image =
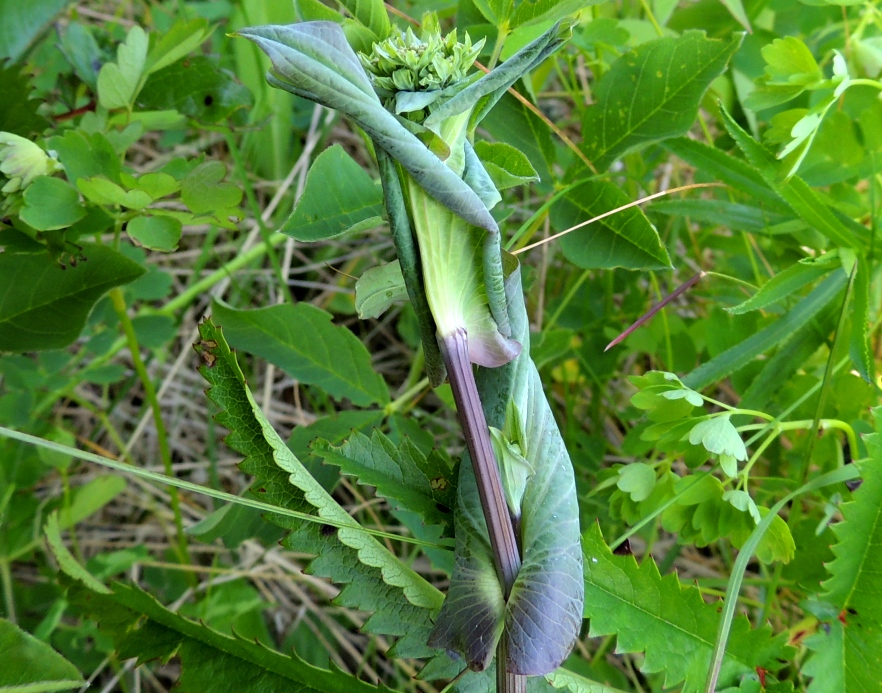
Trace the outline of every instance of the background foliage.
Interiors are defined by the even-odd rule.
[[[878,591],[882,458],[879,394],[879,213],[882,188],[882,5],[876,0],[640,0],[431,0],[383,4],[371,1],[3,2],[0,7],[0,484],[0,653],[0,689],[48,691],[100,686],[102,690],[442,690],[462,666],[426,644],[451,574],[456,465],[462,449],[448,387],[428,388],[416,319],[385,263],[393,258],[373,151],[363,133],[336,114],[265,84],[267,62],[254,45],[228,35],[243,26],[311,19],[341,21],[351,44],[361,47],[433,9],[445,25],[487,40],[478,62],[502,61],[564,16],[577,18],[570,43],[517,84],[481,124],[478,151],[505,197],[498,210],[505,246],[522,260],[534,359],[576,469],[583,535],[586,601],[582,637],[562,669],[531,681],[531,691],[877,691],[882,645]],[[642,197],[694,183],[715,185],[670,194],[542,241]],[[487,673],[467,675],[453,685],[459,691],[489,691]],[[633,330],[628,328],[664,297],[663,305]]]

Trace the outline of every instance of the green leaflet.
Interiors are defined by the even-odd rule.
[[[364,170],[337,144],[320,153],[309,170],[304,190],[292,213],[279,230],[301,241],[317,241],[378,226],[382,223],[383,199],[381,190]],[[340,185],[340,181],[346,181],[345,188]]]
[[[273,67],[267,78],[270,84],[341,112],[349,117],[367,133],[374,142],[409,172],[428,193],[459,216],[479,227],[496,231],[498,226],[475,192],[433,153],[393,115],[384,109],[356,55],[350,47],[340,26],[331,22],[317,21],[293,25],[252,27],[240,30],[238,34],[255,42],[271,59]]]
[[[355,573],[359,571],[358,563],[378,569],[384,582],[394,590],[400,590],[410,603],[424,610],[432,611],[440,606],[442,595],[372,537],[361,531],[358,524],[307,471],[287,447],[260,411],[220,330],[207,320],[200,325],[201,340],[196,346],[206,364],[199,370],[212,385],[208,395],[223,409],[217,420],[232,431],[227,444],[247,456],[242,468],[255,475],[261,483],[257,490],[262,500],[291,506],[304,501],[316,509],[317,514],[342,526],[337,531],[337,540],[354,551],[357,559]]]
[[[820,278],[833,269],[836,269],[837,265],[798,262],[774,276],[753,296],[742,303],[726,310],[733,314],[740,314],[772,305],[782,300],[804,286]]]
[[[364,406],[375,403],[386,404],[389,400],[388,388],[382,377],[372,367],[370,354],[360,340],[345,327],[334,325],[330,314],[307,303],[287,304],[252,310],[235,310],[215,300],[212,305],[212,312],[229,336],[229,340],[235,347],[260,356],[275,364],[303,383],[319,385],[335,398],[347,398],[356,404]]]
[[[0,651],[3,657],[3,665],[0,669],[0,691],[20,691],[24,693],[48,693],[52,691],[62,691],[81,687],[84,682],[78,669],[44,642],[36,638],[5,618],[0,618]]]
[[[879,600],[879,575],[882,571],[882,554],[877,550],[882,541],[882,406],[873,410],[876,432],[865,437],[869,454],[867,459],[858,463],[864,484],[855,492],[853,501],[842,506],[843,521],[832,526],[839,542],[832,549],[837,558],[826,566],[832,577],[823,584],[825,592],[820,597],[841,612],[844,624],[835,618],[831,623],[829,632],[820,632],[806,643],[816,652],[803,671],[814,679],[809,689],[810,693],[835,690],[847,692],[873,689],[878,686],[878,673],[882,664],[882,604]]]
[[[661,576],[651,557],[638,566],[632,556],[615,556],[604,542],[595,523],[582,535],[585,554],[585,614],[590,620],[592,637],[616,634],[618,652],[646,652],[641,670],[647,673],[664,671],[666,688],[683,683],[682,693],[691,693],[700,690],[710,662],[720,618],[717,605],[706,604],[695,587],[684,587],[674,574]],[[721,687],[733,683],[738,675],[751,671],[757,666],[772,667],[784,644],[784,636],[772,638],[769,627],[751,631],[747,618],[742,617],[734,621],[719,682]]]
[[[605,170],[617,159],[629,152],[655,141],[684,134],[695,121],[700,100],[712,81],[723,71],[729,59],[741,44],[743,34],[737,34],[727,41],[706,38],[703,32],[689,31],[676,38],[662,38],[642,44],[620,58],[601,79],[595,90],[597,105],[587,109],[583,121],[583,150],[600,170]]]
[[[470,463],[461,463],[456,522],[456,563],[449,593],[437,621],[431,644],[461,651],[473,667],[487,664],[503,626],[508,643],[507,670],[530,675],[547,673],[556,668],[569,652],[580,628],[583,590],[578,514],[573,473],[569,458],[542,389],[541,381],[529,354],[529,330],[518,269],[507,278],[506,287],[513,336],[525,345],[521,355],[503,368],[478,369],[478,386],[489,426],[504,429],[507,410],[513,400],[521,416],[521,453],[536,470],[524,494],[520,526],[523,563],[507,604],[503,603]]]
[[[360,319],[376,318],[388,309],[395,303],[406,300],[408,296],[399,261],[396,260],[386,264],[370,268],[357,280],[355,288],[356,292],[355,304],[357,313]]]

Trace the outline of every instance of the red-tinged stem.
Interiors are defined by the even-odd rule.
[[[458,414],[472,463],[499,579],[507,599],[521,565],[519,550],[512,522],[504,496],[500,474],[493,450],[488,427],[477,389],[473,368],[469,359],[467,332],[462,328],[438,341],[445,361]],[[505,665],[497,662],[497,666],[501,668]]]

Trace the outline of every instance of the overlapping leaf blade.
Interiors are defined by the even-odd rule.
[[[742,34],[725,41],[705,38],[703,32],[689,31],[679,37],[659,39],[642,44],[619,59],[601,79],[595,90],[597,105],[586,110],[583,122],[583,150],[599,169],[605,170],[618,158],[629,152],[655,141],[684,134],[695,121],[700,99],[712,81],[721,73],[741,42]]]
[[[649,557],[639,567],[632,556],[614,556],[604,542],[597,525],[593,525],[583,536],[585,555],[585,616],[590,618],[591,636],[616,635],[618,652],[645,652],[642,672],[665,672],[665,688],[682,684],[683,693],[698,691],[703,684],[712,656],[720,615],[715,605],[705,603],[696,588],[683,586],[674,574],[661,576],[653,560]],[[721,687],[733,682],[738,675],[748,672],[759,666],[772,667],[784,644],[784,636],[772,637],[768,627],[753,631],[744,617],[734,621],[719,681]]]

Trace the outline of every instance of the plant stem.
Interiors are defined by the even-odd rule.
[[[167,476],[173,476],[171,455],[166,428],[163,421],[155,387],[141,358],[139,345],[132,322],[128,315],[125,296],[119,287],[110,290],[109,295],[124,332],[129,348],[134,368],[142,385],[148,403],[152,410],[161,459]],[[176,552],[181,563],[190,564],[187,542],[182,520],[179,495],[176,488],[172,487],[169,490],[171,508],[173,512],[177,538]]]
[[[520,555],[513,526],[504,495],[499,470],[493,450],[488,427],[478,392],[473,370],[468,354],[467,332],[462,328],[439,340],[442,355],[446,364],[453,394],[474,472],[496,565],[497,573],[507,599],[520,568]]]

